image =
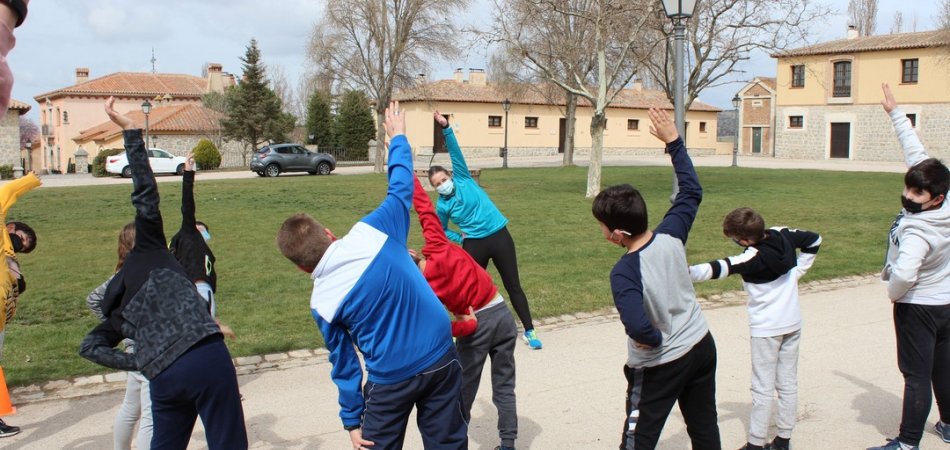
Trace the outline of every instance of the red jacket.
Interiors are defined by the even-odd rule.
[[[457,315],[467,314],[470,306],[476,311],[497,297],[497,289],[490,275],[463,249],[450,241],[447,237],[430,199],[416,176],[413,200],[413,206],[418,214],[425,242],[422,252],[427,262],[423,274],[435,293],[450,312]],[[477,326],[476,320],[452,321],[452,333],[455,337],[473,334]]]

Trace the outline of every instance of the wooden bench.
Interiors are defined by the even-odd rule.
[[[415,169],[415,175],[422,180],[421,182],[425,189],[430,191],[434,189],[429,182],[427,169]],[[469,172],[471,176],[480,187],[480,169],[470,169]],[[452,174],[452,170],[448,170],[450,177]]]

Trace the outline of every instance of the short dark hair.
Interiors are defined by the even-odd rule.
[[[765,221],[761,215],[751,208],[743,207],[734,210],[727,214],[723,222],[723,232],[727,237],[747,240],[753,243],[759,242],[765,234]]]
[[[596,196],[592,205],[593,216],[611,230],[617,229],[625,231],[634,236],[647,232],[648,216],[645,202],[639,191],[629,184],[621,184],[606,188]]]
[[[427,172],[427,176],[431,183],[431,179],[433,175],[440,172],[444,172],[447,174],[449,173],[447,169],[445,167],[438,165],[433,165],[428,168]]]
[[[930,193],[932,197],[936,197],[940,195],[946,196],[950,182],[950,172],[946,166],[939,160],[935,158],[928,158],[911,167],[906,173],[904,179],[905,186],[909,188],[916,188]]]
[[[37,240],[37,236],[33,228],[25,223],[17,221],[10,222],[14,227],[15,231],[22,231],[29,238],[30,244],[28,247],[24,241],[24,246],[21,253],[30,253],[36,248]]]
[[[277,244],[282,254],[299,267],[307,268],[311,270],[315,269],[332,241],[327,234],[324,226],[308,214],[298,213],[287,218],[282,225],[277,235]]]

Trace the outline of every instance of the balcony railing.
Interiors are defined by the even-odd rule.
[[[851,97],[851,86],[847,86],[835,86],[833,90],[833,97]]]
[[[41,130],[41,134],[44,136],[48,136],[50,133],[49,125],[42,125]]]

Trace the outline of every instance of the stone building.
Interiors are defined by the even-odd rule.
[[[11,99],[6,115],[0,122],[0,165],[10,165],[14,167],[22,167],[23,161],[21,161],[21,138],[19,122],[20,116],[26,114],[31,108],[28,104],[15,100]]]
[[[555,87],[549,96],[541,95],[540,90],[526,89],[519,92],[507,91],[488,82],[486,73],[479,69],[470,69],[466,80],[461,69],[457,69],[454,79],[429,82],[422,80],[413,88],[399,91],[393,97],[405,112],[407,135],[416,154],[431,155],[445,151],[441,128],[433,119],[433,110],[438,110],[448,117],[466,154],[475,157],[497,157],[507,138],[510,157],[552,155],[563,153],[563,139],[565,128],[563,91]],[[673,109],[663,92],[644,89],[638,84],[620,92],[607,110],[607,127],[604,133],[604,155],[653,155],[662,153],[665,147],[649,133],[650,122],[646,112],[649,107]],[[687,113],[687,141],[691,154],[713,154],[717,147],[717,109],[696,99]],[[588,102],[580,98],[576,115],[575,138],[575,156],[589,155],[591,145],[590,126],[592,111]],[[509,111],[503,111],[503,101],[507,98],[511,103]]]
[[[74,140],[83,132],[107,120],[101,105],[111,96],[116,98],[115,109],[121,113],[137,112],[141,115],[142,104],[147,101],[156,106],[188,105],[201,105],[201,96],[209,92],[222,92],[228,87],[236,85],[234,76],[222,71],[222,65],[213,63],[207,65],[207,76],[203,77],[184,74],[118,72],[92,79],[88,68],[76,68],[76,81],[74,85],[37,95],[33,98],[40,106],[41,160],[38,164],[42,172],[65,172],[69,163],[74,161],[74,154],[81,144]],[[92,158],[96,153],[96,149],[85,147]]]
[[[902,154],[889,119],[880,105],[882,96],[881,83],[889,83],[901,107],[914,124],[921,139],[932,156],[947,159],[950,154],[950,99],[950,61],[948,55],[950,35],[937,31],[861,37],[852,28],[846,38],[771,55],[777,59],[776,104],[775,119],[776,127],[775,156],[788,158],[823,159],[835,158],[874,161],[902,161]]]
[[[740,120],[739,151],[740,155],[763,155],[772,156],[774,151],[774,118],[776,102],[776,79],[767,77],[756,77],[739,91],[738,95],[741,99],[739,111]]]

